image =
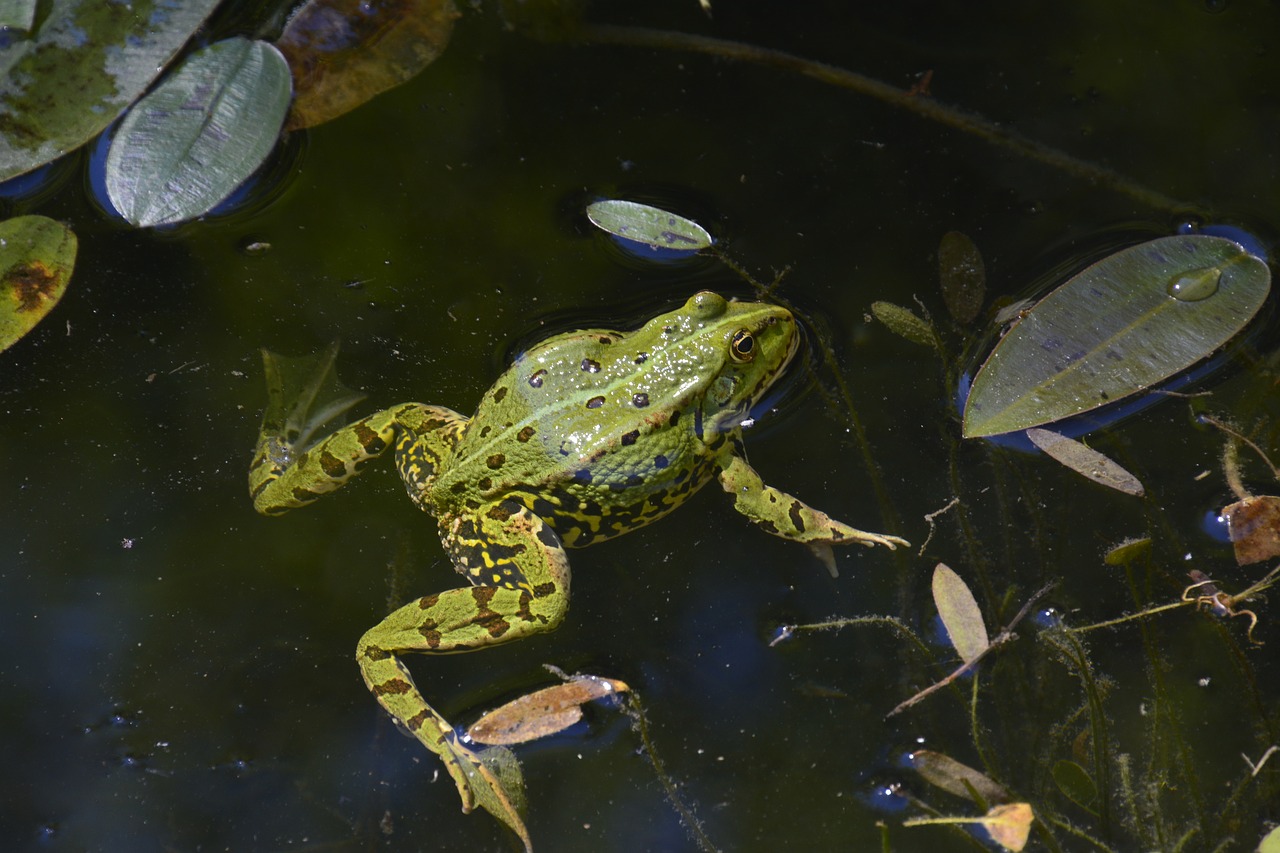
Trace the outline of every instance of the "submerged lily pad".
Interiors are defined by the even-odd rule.
[[[130,223],[144,227],[176,223],[203,215],[226,198],[262,164],[278,139],[292,92],[288,66],[278,50],[265,42],[234,38],[218,42],[191,55],[181,67],[134,107],[120,125],[107,156],[106,185],[112,204]]]
[[[337,117],[365,103],[378,94],[410,80],[441,55],[450,38],[454,20],[461,16],[452,0],[391,0],[371,3],[366,0],[310,0],[292,16],[276,44],[289,61],[298,94],[288,117],[288,129],[312,127]]]
[[[714,244],[711,235],[696,222],[657,207],[626,200],[610,199],[591,203],[586,210],[589,220],[600,229],[617,237],[640,243],[654,250],[700,251]]]
[[[8,39],[0,43],[0,181],[22,174],[77,148],[98,134],[140,95],[217,5],[219,0],[175,0],[161,4],[134,4],[96,0],[53,0],[43,9],[36,29],[24,38],[11,31]]]
[[[0,222],[0,350],[6,349],[30,331],[57,304],[64,292],[73,270],[77,249],[77,240],[73,232],[60,223],[42,216],[31,215]]]
[[[1085,269],[1037,303],[999,342],[974,379],[964,412],[964,437],[996,435],[1050,423],[1109,404],[1158,384],[1214,352],[1245,326],[1263,305],[1271,286],[1268,265],[1230,239],[1196,234],[1160,238],[1117,252]]]

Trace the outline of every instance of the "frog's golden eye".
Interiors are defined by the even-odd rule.
[[[735,362],[742,363],[750,362],[755,357],[755,344],[754,337],[748,329],[740,329],[733,336],[730,348],[730,355]]]

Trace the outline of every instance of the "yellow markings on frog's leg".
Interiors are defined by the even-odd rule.
[[[389,714],[427,748],[441,758],[459,790],[466,811],[477,802],[469,779],[481,765],[479,757],[460,742],[451,725],[427,703],[398,657],[404,654],[461,651],[511,641],[553,629],[563,620],[569,601],[569,566],[558,536],[523,504],[509,498],[461,518],[441,518],[440,531],[446,550],[457,560],[463,556],[469,561],[510,560],[513,577],[520,577],[519,587],[491,583],[491,572],[474,576],[468,567],[457,567],[475,586],[452,589],[415,600],[396,610],[363,636],[357,647],[357,660],[368,689]]]

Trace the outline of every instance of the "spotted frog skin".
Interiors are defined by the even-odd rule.
[[[764,483],[744,458],[741,423],[792,358],[800,342],[795,320],[786,309],[762,303],[733,302],[705,291],[633,332],[586,330],[557,335],[523,353],[485,394],[471,419],[448,409],[416,403],[397,404],[334,432],[305,451],[290,446],[281,428],[265,422],[250,473],[252,499],[258,512],[271,516],[305,505],[341,487],[370,459],[394,448],[395,463],[413,502],[437,519],[441,541],[456,569],[471,584],[418,598],[395,611],[359,639],[356,658],[368,688],[391,716],[445,762],[468,811],[474,803],[479,758],[422,696],[399,658],[404,654],[474,650],[550,631],[563,620],[569,603],[570,570],[565,548],[582,547],[617,536],[662,518],[715,476],[743,515],[770,534],[822,548],[836,544],[907,545],[901,538],[857,530]]]

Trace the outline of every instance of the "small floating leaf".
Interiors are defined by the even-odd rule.
[[[1247,565],[1280,556],[1280,497],[1262,495],[1245,498],[1224,508],[1221,514],[1227,519],[1229,535],[1238,565]]]
[[[32,329],[59,301],[72,274],[77,250],[77,240],[74,233],[60,223],[42,216],[29,215],[0,222],[0,350],[6,349]]]
[[[1033,808],[1027,803],[1011,803],[992,808],[981,822],[993,840],[1007,850],[1017,853],[1025,848],[1034,819]]]
[[[1021,430],[1070,417],[1147,389],[1211,354],[1245,326],[1264,303],[1271,285],[1268,265],[1230,239],[1194,234],[1160,238],[1119,251],[1085,269],[1037,303],[999,342],[974,379],[964,414],[964,436],[977,437]]]
[[[1078,441],[1049,430],[1035,428],[1026,430],[1027,438],[1043,452],[1066,467],[1099,484],[1135,496],[1143,496],[1144,488],[1138,478],[1108,457]]]
[[[662,209],[632,201],[614,199],[595,202],[586,207],[587,218],[596,226],[609,234],[646,245],[651,248],[696,252],[709,247],[714,243],[709,233],[695,222]]]
[[[938,344],[935,332],[931,324],[908,309],[886,301],[876,301],[871,304],[872,315],[894,333],[914,343],[936,348]]]
[[[39,4],[42,11],[37,28],[27,37],[11,31],[0,44],[0,181],[25,173],[80,146],[107,127],[147,87],[215,7],[218,0],[180,0],[143,12],[130,4],[97,0],[53,0]]]
[[[487,713],[475,722],[467,731],[467,736],[477,743],[505,745],[523,743],[560,732],[582,719],[582,705],[590,701],[628,691],[629,687],[622,681],[590,675],[573,675],[561,684],[539,690],[520,697]]]
[[[291,18],[276,44],[292,69],[297,95],[288,118],[287,129],[311,127],[326,122],[358,107],[380,93],[410,80],[441,55],[451,36],[454,20],[461,16],[452,0],[406,0],[371,3],[366,0],[309,0]]]
[[[968,236],[958,231],[951,231],[944,235],[938,248],[939,275],[943,299],[949,313],[958,324],[966,325],[973,321],[981,309],[985,294],[985,268],[979,249]]]
[[[983,806],[1005,802],[1010,797],[1007,789],[984,774],[944,754],[929,750],[916,750],[910,754],[910,765],[929,783],[957,796],[972,800],[974,792],[981,798]]]
[[[1056,762],[1052,769],[1052,775],[1059,790],[1069,799],[1086,810],[1093,813],[1093,805],[1097,798],[1097,789],[1096,785],[1085,769],[1075,762],[1064,759]]]
[[[961,578],[945,564],[939,563],[935,568],[932,580],[933,597],[943,623],[954,648],[967,664],[988,648],[989,640],[979,607],[971,591]]]
[[[106,166],[106,185],[112,203],[130,223],[144,227],[176,223],[203,215],[226,198],[261,165],[276,143],[291,98],[290,70],[278,50],[265,42],[234,38],[218,42],[191,55],[182,66],[135,106],[123,120],[109,149]]]

